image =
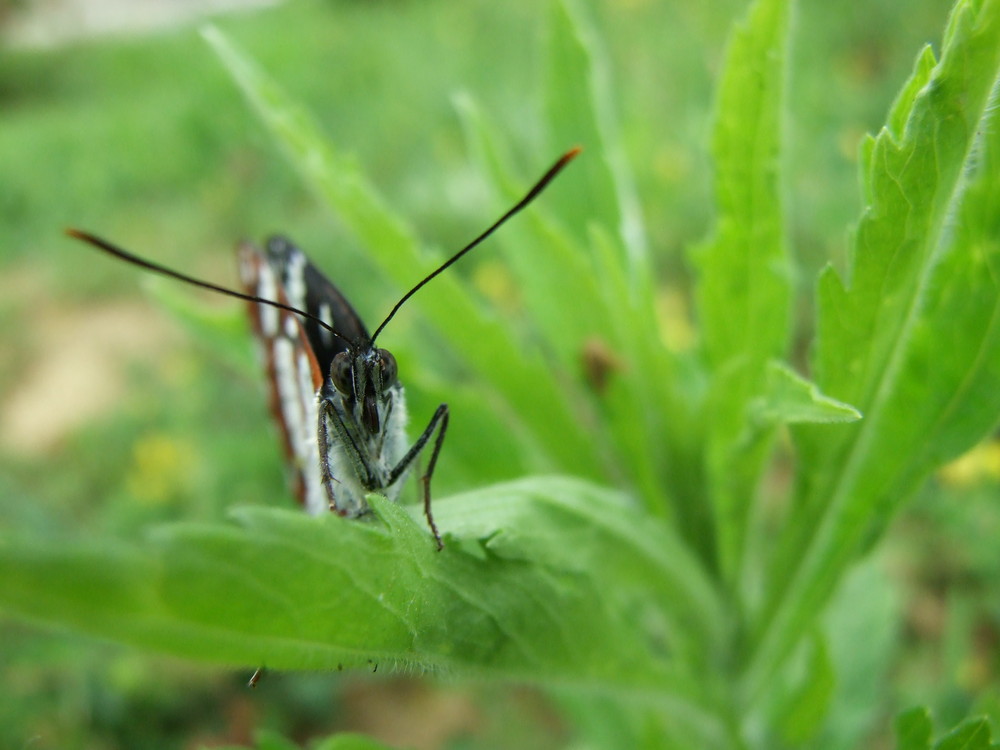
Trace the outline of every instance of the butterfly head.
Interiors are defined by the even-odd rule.
[[[330,367],[330,381],[343,400],[348,411],[354,414],[356,420],[372,435],[378,434],[388,415],[392,400],[389,392],[396,385],[398,372],[395,358],[388,350],[367,346],[363,347],[352,347],[335,355]]]

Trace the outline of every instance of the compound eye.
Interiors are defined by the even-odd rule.
[[[379,364],[381,371],[382,392],[388,391],[396,382],[398,373],[397,363],[393,355],[388,351],[384,349],[378,349]]]
[[[351,358],[349,352],[339,352],[334,357],[331,364],[330,372],[330,376],[335,387],[341,394],[348,395],[352,392],[353,383]]]

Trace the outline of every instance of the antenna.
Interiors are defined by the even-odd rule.
[[[276,301],[237,291],[195,278],[137,256],[110,242],[88,232],[68,227],[64,232],[69,236],[87,243],[121,260],[153,272],[199,287],[222,294],[252,302],[267,305],[296,314],[314,322],[349,345],[351,343],[323,320],[300,309]]]
[[[407,301],[419,290],[434,278],[456,262],[463,256],[481,243],[503,224],[535,199],[570,161],[580,153],[582,147],[574,147],[560,157],[527,193],[522,199],[505,213],[487,229],[413,287],[397,302],[388,315],[378,327],[372,336],[370,341],[374,342],[380,333],[403,305]]]

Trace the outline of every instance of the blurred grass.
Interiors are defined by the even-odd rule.
[[[101,334],[81,326],[85,311],[139,296],[142,285],[134,271],[93,256],[59,236],[64,225],[88,227],[192,274],[233,282],[231,248],[236,238],[286,230],[315,255],[368,318],[379,317],[397,293],[366,265],[362,250],[315,202],[285,163],[193,27],[145,37],[94,40],[47,52],[0,50],[0,416],[31,386],[46,361],[74,371],[80,362],[58,361],[66,349],[50,345],[41,322],[84,340]],[[304,2],[215,21],[316,117],[426,239],[443,248],[458,248],[496,214],[470,168],[452,95],[467,90],[512,143],[528,174],[566,144],[540,144],[540,39],[546,7],[532,2]],[[57,441],[28,452],[9,442],[0,450],[0,533],[88,534],[129,533],[163,518],[219,518],[231,504],[271,502],[287,493],[256,374],[174,333],[176,325],[151,302],[145,320],[152,343],[133,357],[118,353],[107,366],[122,376],[108,407],[68,425]],[[238,678],[3,622],[0,626],[0,680],[8,693],[0,719],[0,746],[19,746],[35,735],[38,747],[169,747],[202,737],[244,741],[249,726],[266,726],[301,739],[345,724],[329,710],[356,687],[334,675],[269,676],[260,691],[248,695]],[[937,38],[949,5],[945,0],[879,1],[845,6],[812,2],[799,7],[792,82],[788,190],[802,295],[809,296],[816,267],[843,254],[842,230],[858,213],[854,152],[860,134],[879,125],[921,42]],[[745,6],[733,0],[704,5],[605,0],[594,7],[612,61],[626,155],[634,165],[654,260],[666,286],[687,293],[680,248],[702,238],[711,216],[705,150],[715,71],[731,19]],[[904,580],[944,621],[909,613],[908,654],[948,652],[905,680],[900,692],[962,717],[971,689],[982,682],[982,661],[997,658],[969,635],[997,613],[982,602],[998,601],[991,549],[956,550],[970,522],[997,524],[995,479],[966,490],[953,482],[943,490],[953,494],[944,520],[924,506],[893,540]],[[523,720],[529,700],[496,699],[496,689],[480,688],[478,746],[503,746],[511,740],[507,711]],[[69,402],[88,401],[86,391],[48,393],[38,406],[38,421],[59,421]],[[553,746],[565,737],[563,727],[543,708],[531,717],[535,747]],[[407,383],[413,414],[429,413],[450,383]],[[458,448],[442,456],[440,492],[468,487]],[[494,261],[487,252],[459,273]],[[400,369],[420,352],[403,349]],[[951,554],[922,555],[925,544]]]

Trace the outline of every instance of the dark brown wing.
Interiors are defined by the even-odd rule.
[[[304,319],[303,326],[324,377],[328,374],[334,355],[347,349],[348,344],[366,345],[371,339],[363,323],[348,301],[339,291],[299,248],[283,236],[274,236],[268,239],[265,255],[278,277],[290,304],[326,322],[340,336],[335,336],[312,320]]]

